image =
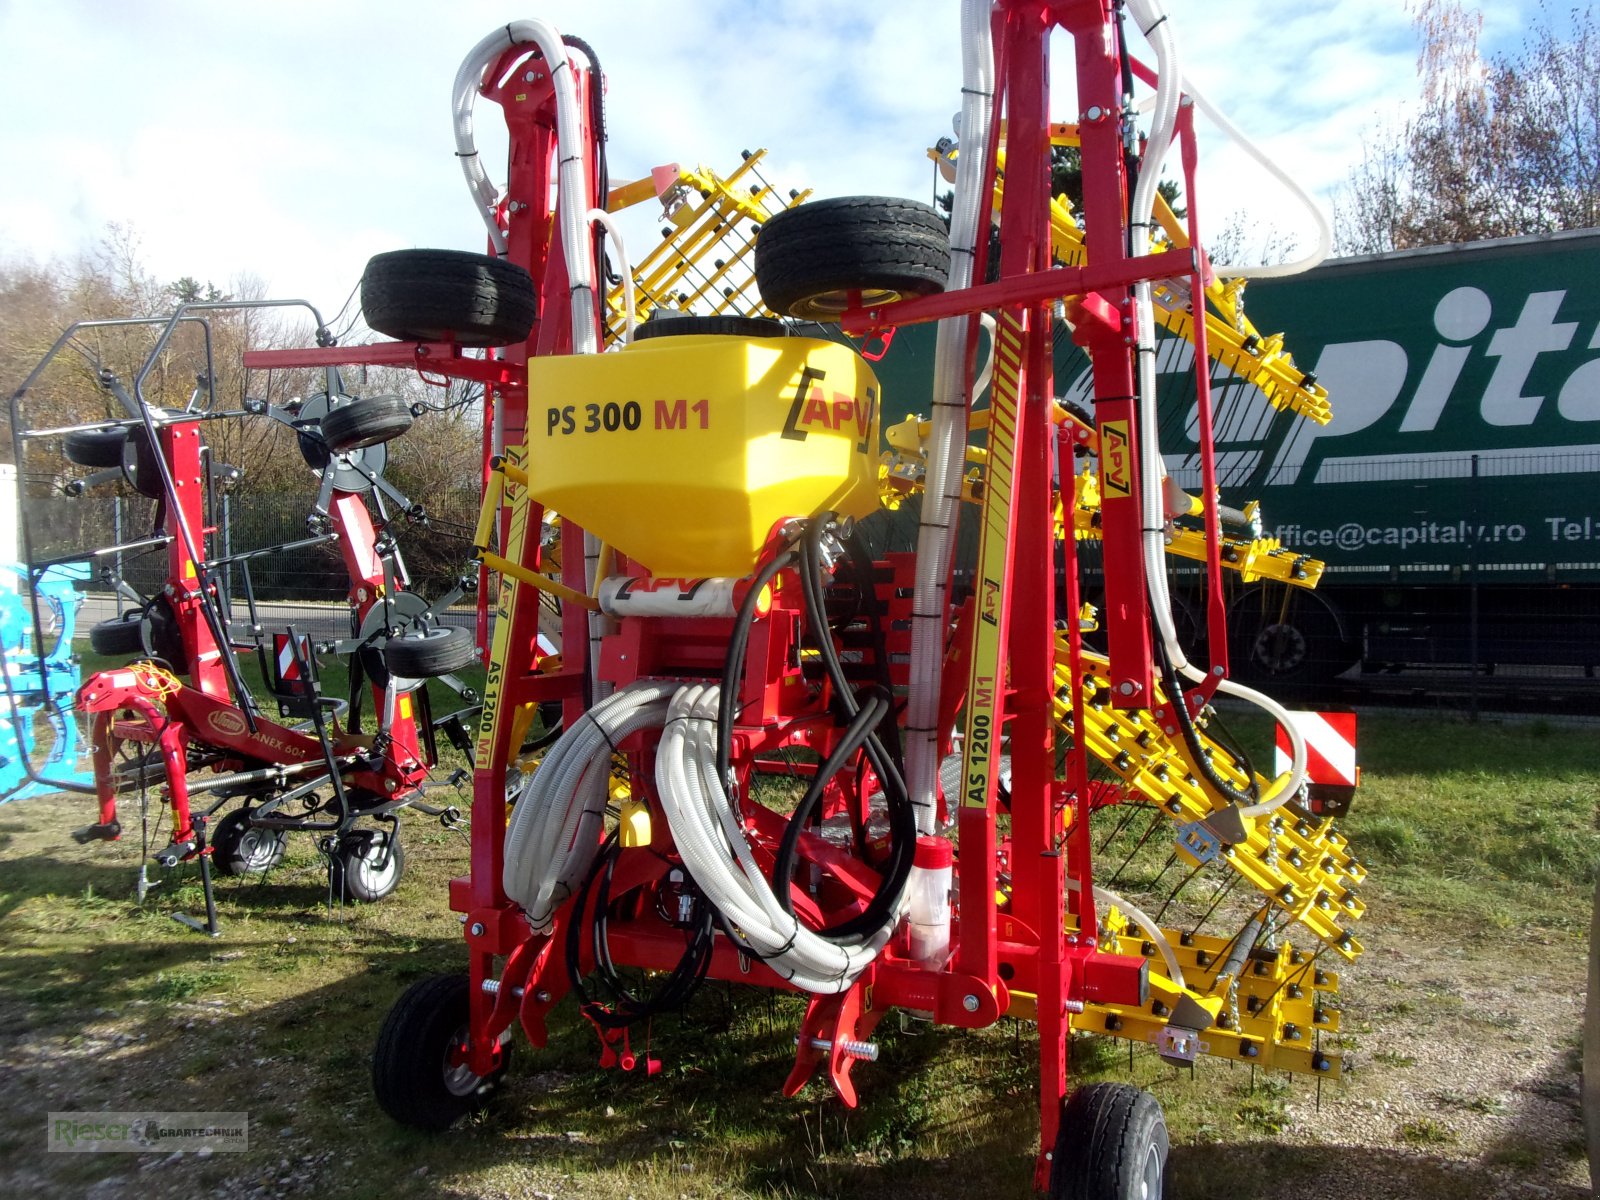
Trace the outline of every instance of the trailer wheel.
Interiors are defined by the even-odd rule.
[[[80,430],[66,434],[63,439],[62,448],[64,456],[71,462],[80,466],[99,469],[120,467],[122,463],[127,430],[120,428]]]
[[[1163,1193],[1169,1138],[1159,1103],[1150,1093],[1123,1083],[1099,1083],[1075,1091],[1064,1105],[1052,1161],[1049,1188],[1050,1200],[1159,1200]]]
[[[1360,660],[1360,646],[1344,637],[1338,618],[1325,598],[1303,589],[1289,589],[1287,595],[1274,589],[1253,588],[1241,594],[1229,610],[1230,659],[1236,676],[1244,681],[1283,684],[1322,684],[1330,681]]]
[[[246,809],[238,809],[221,818],[211,829],[209,841],[213,852],[213,863],[224,875],[235,876],[262,873],[279,865],[285,856],[288,839],[285,831],[253,827]]]
[[[472,1074],[465,1061],[469,1026],[470,980],[465,973],[421,979],[403,994],[386,1017],[374,1050],[372,1077],[375,1096],[380,1107],[393,1119],[412,1128],[432,1132],[444,1131],[462,1117],[486,1104],[509,1067],[511,1045],[500,1044],[497,1064],[487,1077]]]
[[[414,421],[409,406],[400,396],[380,395],[360,398],[327,413],[320,422],[323,439],[332,453],[341,454],[389,441],[407,432]]]
[[[456,627],[434,626],[426,629],[410,631],[388,640],[383,649],[384,663],[390,673],[404,679],[424,679],[436,677],[469,667],[477,662],[477,651],[472,631]]]
[[[379,901],[394,891],[403,875],[405,859],[403,847],[397,836],[369,831],[345,835],[331,859],[330,878],[334,895],[371,903]]]
[[[131,654],[142,654],[145,650],[141,628],[142,614],[139,610],[132,610],[119,617],[109,618],[96,623],[90,630],[90,645],[95,654],[107,657],[119,657]]]
[[[370,258],[360,283],[364,320],[376,331],[401,341],[452,341],[463,347],[492,347],[527,340],[537,314],[534,281],[525,269],[507,260],[476,253],[447,250],[417,249],[387,252]]]
[[[767,220],[755,242],[755,274],[763,301],[773,312],[812,320],[836,322],[849,304],[849,293],[859,291],[862,305],[877,305],[943,291],[948,274],[950,258],[949,236],[942,217],[929,205],[903,199],[879,197],[843,197],[810,202],[785,211]]]

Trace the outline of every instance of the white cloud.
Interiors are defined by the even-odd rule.
[[[448,94],[460,58],[482,35],[518,12],[481,0],[453,4],[280,1],[268,8],[179,0],[123,5],[57,0],[50,4],[0,4],[0,44],[8,48],[0,93],[0,252],[69,258],[94,242],[109,220],[133,224],[157,276],[192,275],[221,283],[249,271],[279,295],[302,295],[331,311],[343,301],[369,254],[407,244],[477,248],[483,240],[452,153]],[[613,179],[631,178],[669,160],[730,169],[742,148],[770,147],[769,172],[782,187],[812,185],[821,195],[857,192],[929,196],[932,175],[922,151],[948,128],[960,100],[956,3],[894,0],[867,6],[848,0],[773,3],[727,0],[672,6],[634,1],[542,0],[535,13],[589,40],[605,65]],[[1414,49],[1404,8],[1390,0],[1305,0],[1291,7],[1262,0],[1172,0],[1188,74],[1312,187],[1325,193],[1359,157],[1361,129],[1415,94]],[[1288,207],[1214,137],[1208,139],[1202,212],[1216,228],[1238,207],[1265,224],[1299,228]],[[1485,45],[1512,35],[1528,0],[1502,0],[1486,22]],[[1070,48],[1057,36],[1054,87],[1060,118],[1071,118]],[[485,147],[504,146],[493,105],[480,105]]]

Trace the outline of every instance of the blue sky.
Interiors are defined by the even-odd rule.
[[[449,3],[277,0],[269,6],[174,0],[112,5],[81,0],[0,0],[0,162],[0,257],[68,261],[97,241],[109,220],[132,226],[151,271],[163,280],[187,274],[225,287],[244,272],[261,277],[272,295],[305,297],[330,312],[340,307],[370,254],[403,246],[481,248],[482,234],[452,153],[449,85],[464,53],[497,24],[538,15],[592,43],[606,71],[613,181],[674,161],[730,170],[744,147],[768,146],[774,183],[814,187],[819,195],[874,193],[928,197],[932,175],[923,150],[947,131],[960,100],[957,0],[720,0],[674,5],[617,0],[546,0],[528,11],[472,0]],[[1414,37],[1398,0],[1170,0],[1187,76],[1315,191],[1327,195],[1359,158],[1361,132],[1376,119],[1401,116],[1416,92]],[[1273,183],[1246,168],[1238,151],[1204,128],[1202,213],[1213,230],[1241,211],[1257,226],[1293,234],[1306,225]],[[1496,0],[1486,6],[1485,48],[1513,43],[1532,0]],[[1059,36],[1052,83],[1060,119],[1070,118],[1070,48]],[[481,103],[478,121],[490,165],[504,153],[496,109]]]

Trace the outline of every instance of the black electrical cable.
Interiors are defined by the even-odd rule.
[[[708,905],[698,905],[698,921],[691,929],[685,952],[665,981],[648,997],[640,1000],[627,990],[610,956],[607,926],[611,881],[621,850],[619,840],[610,854],[600,875],[591,932],[597,972],[615,999],[616,1006],[608,1015],[610,1021],[630,1023],[662,1013],[684,1008],[709,972],[712,957],[714,922]]]
[[[603,75],[597,54],[585,40],[573,35],[563,35],[563,43],[582,52],[590,63],[590,86],[589,90],[591,133],[594,139],[595,163],[596,169],[594,206],[606,210],[609,194],[609,169],[606,150],[607,136],[605,126]],[[605,250],[605,227],[596,223],[591,232],[595,264],[600,271],[608,276],[613,275],[607,265]]]
[[[838,938],[850,937],[873,930],[892,918],[912,866],[917,835],[916,817],[902,773],[890,758],[880,738],[874,732],[866,737],[862,748],[883,786],[890,826],[890,855],[882,885],[862,913],[830,929],[831,936]],[[822,539],[833,516],[829,514],[810,521],[802,541],[802,590],[810,623],[834,691],[835,708],[843,719],[853,721],[860,710],[831,638],[822,593]]]
[[[737,713],[749,636],[761,595],[778,573],[793,564],[798,556],[787,548],[758,572],[736,614],[730,637],[719,697],[717,741],[717,766],[720,778],[727,781],[731,773],[731,731]]]
[[[622,1028],[661,1013],[681,1009],[708,975],[712,959],[715,913],[701,897],[699,919],[691,931],[686,951],[665,981],[649,997],[635,997],[622,981],[608,950],[607,924],[611,881],[622,850],[619,833],[614,830],[606,839],[573,904],[566,931],[565,948],[569,982],[585,1016],[604,1028]],[[590,927],[597,976],[614,999],[611,1007],[593,998],[584,987],[581,972],[581,931],[592,891],[596,896]]]
[[[797,851],[799,838],[821,798],[828,783],[871,735],[874,727],[890,709],[890,696],[874,688],[833,749],[817,770],[804,794],[791,815],[776,852],[773,876],[773,890],[780,906],[792,916],[794,911],[790,890],[798,859]],[[839,936],[842,927],[815,930],[823,937]],[[865,925],[869,930],[881,923],[881,919]]]
[[[1219,774],[1212,765],[1200,740],[1199,732],[1188,709],[1179,678],[1162,639],[1156,638],[1164,688],[1167,692],[1168,704],[1173,710],[1192,760],[1207,780],[1228,799],[1237,804],[1252,804],[1259,800],[1259,788],[1252,773],[1248,791],[1241,792]]]

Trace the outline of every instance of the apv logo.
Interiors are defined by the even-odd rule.
[[[818,383],[826,378],[825,371],[808,365],[803,367],[795,389],[782,433],[783,439],[804,441],[812,431],[839,432],[854,429],[858,436],[856,451],[867,454],[871,448],[871,434],[876,414],[877,398],[876,389],[867,387],[865,399],[835,390],[828,395]]]

